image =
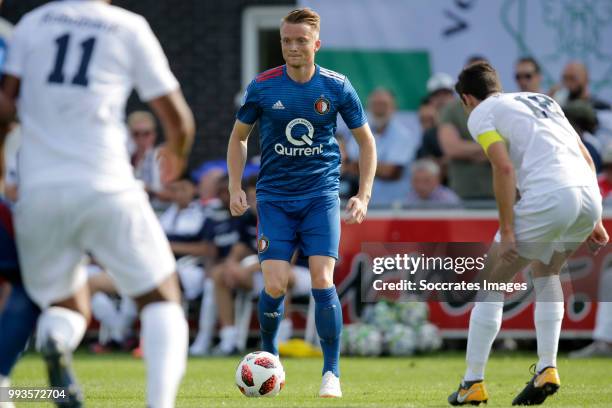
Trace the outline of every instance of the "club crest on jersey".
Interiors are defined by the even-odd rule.
[[[262,253],[266,251],[269,247],[269,241],[267,237],[263,236],[262,236],[258,239],[257,248],[259,253]]]
[[[314,106],[315,111],[319,114],[323,115],[329,112],[331,107],[331,104],[329,100],[323,96],[322,96],[316,100]]]

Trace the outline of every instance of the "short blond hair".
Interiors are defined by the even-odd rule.
[[[132,128],[136,123],[145,122],[149,123],[154,131],[156,128],[156,123],[154,115],[150,112],[146,111],[135,111],[128,115],[127,122],[129,128]]]
[[[312,27],[315,31],[320,32],[320,15],[310,8],[302,8],[293,10],[282,19],[282,23],[297,24],[306,24]]]

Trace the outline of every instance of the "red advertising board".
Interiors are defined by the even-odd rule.
[[[364,305],[359,298],[362,269],[358,266],[364,255],[362,248],[363,243],[460,242],[472,242],[487,243],[492,240],[497,229],[497,212],[493,210],[474,210],[430,211],[371,211],[366,221],[359,225],[342,224],[342,236],[335,278],[337,287],[343,303],[346,322],[355,321]],[[566,338],[590,337],[594,325],[597,295],[591,290],[580,293],[580,285],[594,287],[599,286],[592,279],[599,279],[600,272],[610,264],[612,250],[607,248],[595,257],[587,255],[586,248],[581,248],[572,259],[576,265],[583,265],[585,270],[579,283],[573,282],[573,290],[567,291],[564,284],[566,307],[562,336]],[[430,320],[439,327],[445,337],[466,337],[471,304],[450,304],[443,302],[429,302],[430,310]],[[501,337],[531,337],[535,335],[533,323],[533,294],[506,302]],[[606,218],[604,222],[608,231],[612,230],[612,218]]]

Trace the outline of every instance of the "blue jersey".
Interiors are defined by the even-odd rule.
[[[259,119],[261,164],[257,188],[257,200],[270,201],[304,199],[328,195],[337,195],[339,186],[340,152],[335,138],[337,114],[340,113],[350,130],[363,126],[367,121],[363,108],[355,90],[345,76],[317,65],[314,76],[306,83],[297,83],[288,76],[285,66],[275,68],[258,75],[248,86],[236,118],[246,124],[253,124]]]

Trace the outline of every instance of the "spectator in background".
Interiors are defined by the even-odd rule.
[[[199,329],[197,336],[190,348],[190,355],[202,355],[208,352],[216,319],[216,307],[214,293],[214,282],[211,278],[214,274],[214,270],[225,262],[230,254],[233,247],[244,235],[244,231],[249,229],[248,225],[255,226],[256,222],[254,218],[242,217],[232,217],[229,209],[230,199],[228,188],[229,179],[226,175],[217,182],[217,204],[207,206],[203,228],[199,236],[200,240],[196,245],[195,252],[203,257],[204,266],[207,271],[200,312]],[[172,244],[173,250],[178,250],[180,246]]]
[[[612,204],[612,144],[607,144],[603,151],[602,158],[602,171],[598,178],[598,182],[604,205],[608,205]]]
[[[214,283],[206,278],[203,256],[214,253],[212,245],[203,237],[206,219],[206,214],[203,208],[195,198],[195,187],[190,179],[185,178],[169,184],[168,193],[172,198],[172,204],[163,213],[160,217],[160,222],[170,244],[172,250],[177,260],[177,271],[184,297],[188,301],[192,301],[202,295],[202,305],[206,302],[214,302]],[[200,316],[199,337],[199,347],[205,350],[209,348],[212,335],[212,326],[207,330],[203,329],[210,326],[205,319],[210,316]]]
[[[412,189],[409,193],[405,202],[408,207],[441,207],[458,206],[462,203],[457,195],[451,190],[441,184],[441,177],[440,168],[436,162],[430,159],[422,159],[415,161],[412,165],[411,173],[412,181]]]
[[[341,161],[339,187],[339,197],[343,200],[348,200],[358,192],[359,183],[358,176],[352,173],[350,167],[350,161],[346,149],[346,142],[344,138],[341,134],[336,134],[336,140],[339,146]]]
[[[448,185],[462,200],[479,199],[485,199],[490,200],[494,199],[492,187],[492,171],[482,147],[472,139],[467,127],[467,116],[460,100],[456,99],[445,107],[440,114],[440,123],[438,134],[441,149],[448,164]],[[486,60],[478,55],[469,59],[466,66]]]
[[[540,67],[537,61],[532,57],[522,57],[516,62],[515,69],[515,78],[518,88],[522,92],[544,93],[541,88],[542,76]]]
[[[18,153],[21,141],[21,130],[18,122],[11,122],[1,126],[0,133],[0,137],[3,141],[4,146],[0,146],[0,151],[5,151],[0,156],[0,174],[4,173],[4,177],[0,179],[0,195],[10,202],[15,204],[18,194],[18,173],[17,169]]]
[[[561,85],[556,87],[556,89],[551,90],[552,95],[559,103],[562,106],[569,102],[576,100],[583,100],[587,102],[596,110],[611,110],[610,104],[604,101],[599,99],[591,94],[589,86],[589,74],[586,66],[580,62],[574,61],[567,64],[563,71]]]
[[[428,79],[427,84],[428,95],[419,108],[419,121],[423,132],[422,139],[422,143],[416,154],[417,159],[426,158],[430,158],[436,161],[442,170],[442,179],[446,179],[446,164],[444,160],[438,137],[440,111],[455,100],[454,88],[454,82],[451,76],[445,73],[437,73]]]
[[[566,117],[580,137],[580,138],[592,157],[597,173],[601,171],[602,164],[601,155],[602,146],[599,140],[594,136],[597,130],[598,123],[597,116],[595,111],[588,102],[581,100],[575,100],[565,104],[563,108]]]
[[[454,85],[454,80],[450,75],[442,72],[440,72],[431,76],[428,80],[426,86],[428,93],[428,100],[437,113],[438,112],[451,102],[455,100]]]
[[[168,191],[164,190],[160,177],[160,164],[158,156],[158,150],[155,146],[157,135],[155,118],[149,111],[134,111],[128,117],[127,121],[131,137],[134,143],[134,150],[131,156],[131,163],[134,169],[135,177],[143,182],[145,189],[152,199],[157,199],[163,201],[168,201],[172,199],[171,195]]]
[[[389,90],[382,88],[377,88],[368,97],[368,121],[375,138],[378,163],[369,206],[388,206],[395,202],[402,202],[407,192],[409,176],[409,167],[420,144],[420,137],[413,136],[406,127],[401,124],[395,115],[396,109],[396,103],[394,95]],[[358,161],[359,157],[359,147],[353,137],[346,138],[347,162],[347,172],[355,176],[359,175]]]

